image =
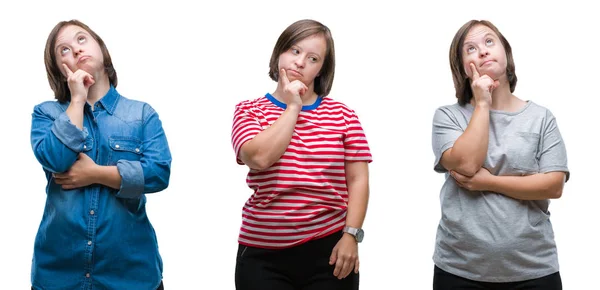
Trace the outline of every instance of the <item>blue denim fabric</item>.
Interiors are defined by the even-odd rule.
[[[35,106],[32,116],[31,142],[34,153],[44,170],[47,181],[45,210],[35,241],[32,265],[31,280],[34,289],[56,290],[73,289],[156,289],[161,282],[163,264],[159,253],[156,235],[145,211],[146,193],[158,192],[167,188],[170,176],[171,155],[165,133],[158,115],[150,105],[122,97],[112,86],[107,94],[92,107],[85,104],[83,130],[78,129],[65,114],[69,104],[50,101]],[[72,165],[80,152],[84,152],[99,165],[116,166],[122,179],[119,190],[96,184],[72,190],[65,190],[54,181],[52,173],[66,172]]]

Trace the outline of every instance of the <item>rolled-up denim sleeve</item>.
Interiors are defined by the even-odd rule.
[[[50,103],[45,103],[35,107],[32,115],[31,140],[31,145],[37,159],[46,170],[55,173],[59,173],[67,171],[73,164],[76,161],[78,153],[83,151],[89,135],[85,127],[82,131],[74,125],[64,111],[60,112],[52,112],[52,110],[61,110],[57,107],[53,107]],[[55,118],[52,113],[58,114]]]
[[[146,104],[144,107],[144,117],[142,151],[142,155],[139,161],[118,160],[117,164],[117,168],[122,179],[120,188],[117,193],[117,197],[124,198],[139,198],[142,194],[162,191],[168,187],[170,176],[170,168],[172,159],[165,133],[158,115],[153,108]]]

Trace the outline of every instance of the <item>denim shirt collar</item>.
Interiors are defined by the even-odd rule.
[[[107,112],[111,115],[112,115],[117,104],[120,98],[120,95],[112,84],[111,84],[109,89],[105,96],[103,97],[98,101]]]

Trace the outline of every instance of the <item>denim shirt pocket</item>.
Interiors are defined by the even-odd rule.
[[[139,161],[143,153],[142,148],[142,144],[141,140],[133,137],[117,136],[110,136],[109,139],[109,146],[111,150],[109,150],[109,165],[114,165],[120,160]]]

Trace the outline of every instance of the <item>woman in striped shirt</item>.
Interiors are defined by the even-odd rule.
[[[343,104],[328,97],[333,82],[335,65],[334,45],[330,30],[321,23],[311,20],[300,20],[289,26],[280,36],[274,48],[270,63],[270,77],[278,83],[275,91],[259,98],[241,102],[236,107],[233,120],[232,141],[238,163],[250,167],[246,182],[254,192],[244,205],[237,257],[235,281],[238,289],[358,289],[358,244],[363,238],[362,226],[366,213],[369,192],[368,179],[368,164],[372,159],[365,135],[355,112]]]

